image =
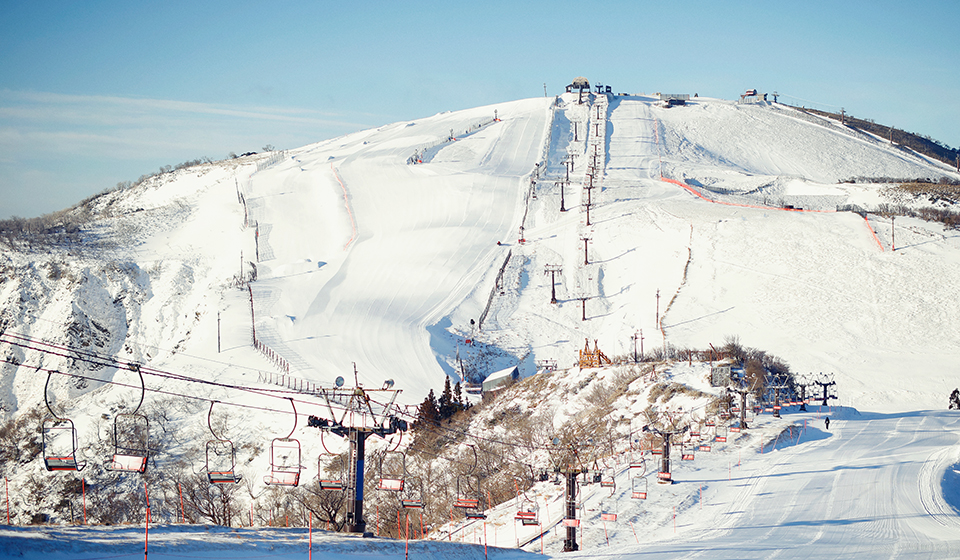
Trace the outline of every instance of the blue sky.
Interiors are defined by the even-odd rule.
[[[960,8],[958,0],[899,2],[810,1],[801,3],[700,1],[672,2],[504,2],[379,2],[277,1],[56,2],[0,0],[0,217],[37,215],[61,209],[123,181],[200,156],[222,159],[230,152],[259,151],[265,144],[289,148],[388,123],[521,98],[557,94],[578,74],[625,92],[672,92],[733,99],[748,87],[781,94],[782,101],[848,113],[930,136],[953,147],[960,146]]]

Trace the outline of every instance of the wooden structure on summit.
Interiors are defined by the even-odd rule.
[[[589,346],[589,339],[584,339],[586,340],[584,349],[579,351],[579,360],[578,364],[581,369],[590,368],[596,368],[611,364],[612,362],[598,347],[596,339],[594,342],[594,347],[592,351]]]

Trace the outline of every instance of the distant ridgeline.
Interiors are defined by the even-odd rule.
[[[927,136],[923,136],[897,129],[868,120],[853,117],[848,114],[844,115],[803,107],[793,107],[814,114],[845,122],[847,126],[864,131],[889,140],[894,143],[911,149],[921,154],[951,165],[957,165],[957,159],[960,155],[960,149],[952,149],[948,146]]]

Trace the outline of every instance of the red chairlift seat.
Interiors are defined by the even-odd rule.
[[[147,465],[147,457],[138,455],[114,454],[111,460],[105,466],[106,470],[115,471],[144,473]]]
[[[288,486],[294,487],[298,485],[300,473],[291,471],[273,470],[270,475],[265,475],[263,479],[265,484],[269,485]]]
[[[66,418],[51,417],[45,419],[42,423],[42,446],[44,465],[47,471],[81,471],[86,463],[76,461],[77,444],[78,440],[76,430],[72,421]]]
[[[293,399],[289,398],[293,410],[294,424],[289,435],[282,438],[274,438],[271,443],[270,452],[270,460],[271,472],[263,477],[264,483],[268,485],[289,486],[298,486],[301,469],[301,449],[300,442],[292,436],[295,431],[297,423],[297,413]]]
[[[242,480],[242,476],[232,471],[208,471],[208,481],[212,484],[233,484],[238,483]]]
[[[393,451],[385,450],[380,456],[378,468],[379,475],[377,488],[378,490],[394,492],[403,492],[405,485],[405,479],[407,475],[406,468],[406,458],[405,453],[394,450],[401,445],[399,439]]]
[[[521,510],[516,513],[515,518],[516,521],[520,521],[522,525],[526,526],[531,525],[539,525],[538,516],[537,511],[525,511]]]
[[[474,509],[478,508],[480,504],[480,500],[476,498],[459,497],[454,501],[453,507],[461,509]]]
[[[403,483],[403,488],[398,495],[401,506],[406,509],[424,509],[423,492],[422,482],[419,477],[410,477]]]
[[[609,497],[601,500],[600,507],[600,520],[606,522],[608,521],[613,522],[617,521],[618,512],[617,501],[615,497]]]
[[[632,486],[631,499],[647,499],[648,489],[648,482],[646,478],[638,477],[634,477],[632,481]]]
[[[393,491],[403,491],[404,487],[404,479],[384,478],[379,479],[378,490]]]
[[[242,476],[236,473],[235,449],[231,441],[219,438],[212,428],[212,414],[213,406],[218,401],[212,401],[208,413],[208,427],[214,439],[207,441],[206,446],[206,469],[209,484],[236,484],[242,480]]]
[[[263,477],[264,483],[268,485],[293,486],[298,486],[301,469],[300,462],[300,444],[298,440],[290,438],[275,438],[271,444],[271,472]]]
[[[130,369],[137,372],[141,381],[141,398],[136,408],[130,413],[119,413],[114,416],[114,439],[115,449],[111,458],[105,463],[105,469],[112,471],[144,473],[146,469],[149,452],[149,422],[146,416],[138,413],[143,401],[145,393],[145,385],[143,379],[143,375],[138,366],[131,364]]]

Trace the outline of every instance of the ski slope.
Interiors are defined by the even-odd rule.
[[[956,554],[955,417],[944,411],[960,349],[960,240],[954,231],[916,219],[897,219],[895,249],[890,222],[879,215],[835,211],[845,204],[870,208],[894,199],[884,186],[841,182],[856,177],[958,177],[949,168],[840,125],[775,104],[746,105],[708,98],[668,110],[644,95],[600,98],[581,106],[568,96],[523,100],[398,123],[287,151],[279,161],[239,160],[184,170],[105,197],[106,215],[95,231],[114,243],[51,266],[58,256],[6,254],[0,297],[19,334],[75,345],[82,342],[106,354],[214,382],[269,388],[277,367],[251,346],[252,332],[288,365],[283,375],[327,387],[340,375],[370,388],[394,378],[404,404],[417,403],[448,376],[477,378],[514,364],[528,377],[546,359],[568,368],[586,341],[595,341],[608,356],[630,355],[636,348],[721,346],[729,336],[783,358],[795,372],[834,372],[843,411],[826,433],[814,413],[763,424],[735,444],[678,466],[675,486],[651,486],[649,503],[638,504],[622,496],[620,520],[604,534],[596,520],[586,523],[582,556],[667,557],[949,557]],[[239,447],[255,448],[291,429],[284,399],[151,379],[149,388],[268,408],[264,411],[231,410],[225,431]],[[135,390],[52,380],[50,394],[76,422],[82,444],[105,439],[101,413],[136,399]],[[65,362],[11,350],[22,366],[4,364],[0,393],[5,411],[22,411],[43,403],[43,377],[36,368],[69,367]],[[313,477],[321,447],[302,417],[325,412],[320,402],[299,408],[305,471]],[[202,443],[209,435],[203,406],[173,420],[183,442]],[[759,446],[786,426],[809,424],[798,443],[761,454]],[[511,532],[513,512],[505,505],[491,543],[511,548],[528,537]],[[1,538],[36,556],[46,536],[19,529],[0,533]],[[269,461],[264,452],[244,462],[246,480],[260,481]],[[216,557],[250,553],[247,545],[191,545]],[[129,371],[103,369],[90,374],[129,384]],[[240,291],[234,279],[256,268],[256,280]],[[596,518],[600,495],[591,491],[586,504]],[[51,549],[50,556],[76,558],[77,549]],[[90,555],[104,556],[112,545],[92,544]],[[630,487],[626,470],[616,483],[620,495]],[[298,543],[277,555],[303,555]],[[555,552],[560,540],[553,534],[543,542]],[[589,178],[587,162],[595,157],[599,170]],[[544,487],[543,500],[555,500],[556,492]],[[573,159],[569,185],[563,160]],[[559,269],[552,287],[547,267]],[[381,554],[402,554],[387,544]]]

